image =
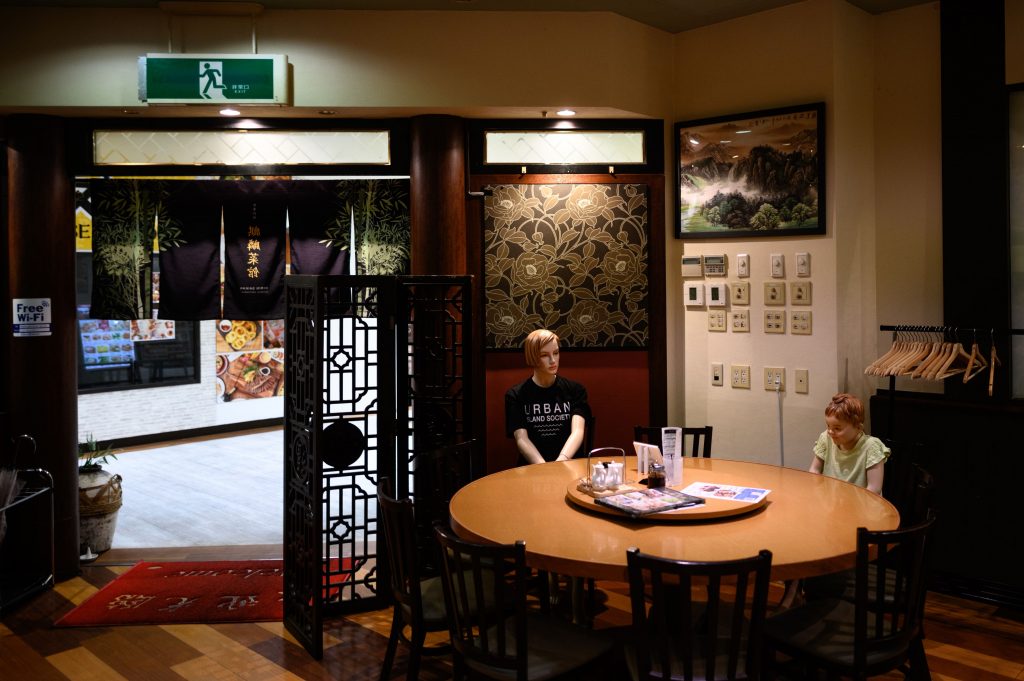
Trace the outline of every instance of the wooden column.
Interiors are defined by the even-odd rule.
[[[37,440],[38,450],[34,461],[19,461],[18,466],[47,468],[54,478],[55,572],[58,579],[68,578],[79,572],[79,546],[77,472],[77,387],[75,291],[75,234],[73,184],[65,164],[64,125],[62,119],[33,115],[10,116],[4,123],[7,148],[6,258],[8,266],[7,287],[10,298],[50,298],[53,332],[47,337],[12,337],[12,300],[3,301],[8,353],[3,357],[5,402],[9,413],[9,429],[12,434],[28,433]]]
[[[1005,80],[1005,49],[1004,2],[1000,0],[980,0],[971,3],[943,1],[940,8],[942,146],[942,199],[944,324],[966,328],[1010,328],[1010,265],[1008,243],[1008,130],[1009,126],[1007,91]],[[970,391],[961,381],[946,381],[947,395],[963,396]],[[995,385],[997,400],[1010,399],[1010,380],[998,380]],[[997,337],[998,352],[1002,358],[1010,357],[1009,340]]]
[[[451,275],[472,273],[467,264],[465,148],[465,128],[463,119],[445,115],[426,115],[412,118],[411,127],[411,166],[410,207],[412,253],[411,258],[411,275]]]

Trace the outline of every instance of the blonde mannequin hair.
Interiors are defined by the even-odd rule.
[[[540,355],[541,349],[553,340],[557,343],[560,339],[555,333],[546,329],[538,329],[531,332],[526,338],[523,345],[526,363],[528,367],[536,367],[540,362]]]

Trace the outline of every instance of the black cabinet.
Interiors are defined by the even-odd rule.
[[[6,530],[0,544],[0,614],[5,614],[23,600],[53,585],[53,507],[52,478],[48,472],[38,469],[17,471],[19,491],[8,505],[0,507],[0,511],[6,523]]]

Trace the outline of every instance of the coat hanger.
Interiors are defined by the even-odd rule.
[[[948,357],[940,369],[936,378],[940,380],[966,372],[969,363],[972,359],[971,355],[967,353],[961,341],[959,340],[958,329],[954,328],[953,336],[956,340],[952,344],[953,348]]]
[[[996,345],[994,339],[994,329],[991,330],[991,346],[989,366],[988,396],[993,397],[993,388],[995,369],[996,365],[1001,363],[997,354]]]
[[[977,329],[974,329],[974,332],[970,357],[963,378],[963,383],[967,383],[971,379],[983,371],[988,367],[988,363],[981,353],[977,340]]]

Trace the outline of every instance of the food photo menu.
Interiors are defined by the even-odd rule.
[[[78,321],[85,368],[86,370],[130,366],[135,360],[135,355],[130,322],[126,320],[95,320],[86,319]]]
[[[236,400],[256,399],[283,395],[284,351],[284,320],[251,321],[247,320],[218,320],[216,327],[216,392],[218,399],[228,402]]]

